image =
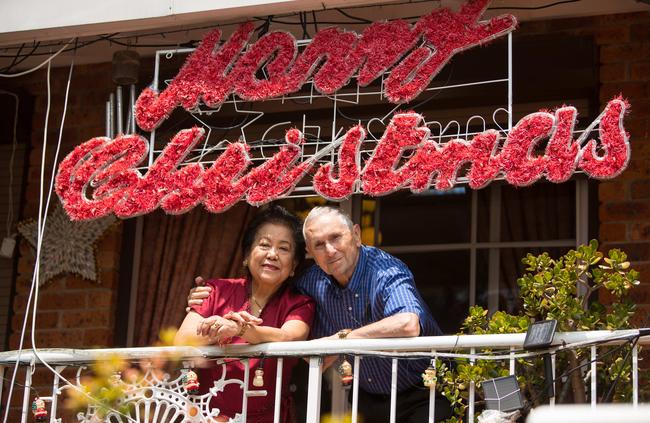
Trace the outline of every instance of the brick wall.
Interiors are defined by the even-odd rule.
[[[72,275],[64,275],[49,282],[41,288],[37,316],[36,344],[39,348],[56,347],[75,348],[112,345],[116,311],[119,255],[121,239],[121,225],[117,224],[108,231],[98,244],[97,250],[99,283],[94,283]],[[75,67],[71,84],[61,152],[59,160],[78,144],[92,137],[104,135],[104,105],[108,95],[114,89],[110,76],[111,63],[98,65]],[[20,90],[34,96],[34,111],[32,122],[31,147],[23,219],[37,218],[41,159],[43,148],[43,131],[47,102],[46,79],[45,70],[40,70],[28,76],[7,82],[3,79],[1,87],[10,91]],[[9,349],[17,349],[33,272],[34,258],[33,248],[23,239],[19,247],[20,255],[13,304],[13,316],[10,325]],[[52,68],[51,83],[52,92],[48,134],[46,176],[50,174],[60,123],[69,68]],[[52,379],[48,371],[40,369],[34,376],[34,386],[41,395],[50,395]],[[22,387],[16,385],[12,405],[22,404]],[[31,348],[30,333],[28,330],[24,347]],[[20,421],[15,413],[8,421]],[[22,369],[18,382],[23,384],[24,377]],[[74,421],[71,416],[66,416],[63,421]]]

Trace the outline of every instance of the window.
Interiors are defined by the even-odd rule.
[[[445,192],[431,190],[421,194],[402,192],[378,199],[360,201],[376,203],[373,220],[360,219],[366,232],[372,227],[375,237],[369,241],[399,258],[408,265],[414,274],[417,286],[445,333],[456,333],[470,305],[480,305],[492,311],[499,310],[514,312],[520,308],[517,281],[525,270],[521,260],[527,253],[538,254],[544,251],[556,256],[588,240],[588,182],[583,178],[578,178],[563,184],[539,183],[525,188],[517,188],[496,182],[482,190],[474,191],[462,186]]]

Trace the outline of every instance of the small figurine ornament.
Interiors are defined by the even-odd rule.
[[[118,372],[116,372],[109,377],[108,381],[111,386],[118,386],[121,382],[121,374]]]
[[[32,411],[34,416],[34,420],[38,422],[47,421],[48,412],[45,408],[45,402],[37,396],[32,404]]]
[[[264,385],[264,381],[263,376],[264,376],[264,372],[262,368],[259,368],[255,370],[255,375],[252,382],[253,386],[257,387],[261,387]]]
[[[196,373],[189,369],[183,376],[182,380],[185,388],[188,394],[193,395],[197,394],[199,391],[199,387],[200,385]]]
[[[430,366],[422,373],[423,383],[424,386],[430,388],[434,388],[436,384],[436,370],[435,368]]]
[[[349,363],[345,358],[342,363],[340,365],[338,369],[339,372],[341,376],[341,381],[343,386],[348,386],[352,383],[353,379],[352,372],[352,367],[350,363]]]

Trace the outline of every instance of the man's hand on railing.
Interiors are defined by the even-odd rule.
[[[201,276],[195,277],[195,282],[196,286],[191,289],[187,298],[188,302],[187,303],[186,312],[190,313],[189,312],[194,305],[200,306],[205,298],[208,298],[212,290],[212,287],[206,285],[204,280]]]

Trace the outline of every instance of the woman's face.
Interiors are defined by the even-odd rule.
[[[265,223],[258,230],[250,252],[248,258],[248,268],[253,280],[259,283],[268,284],[274,286],[279,285],[285,281],[293,272],[297,264],[295,258],[295,245],[290,229],[283,225],[271,223]]]

